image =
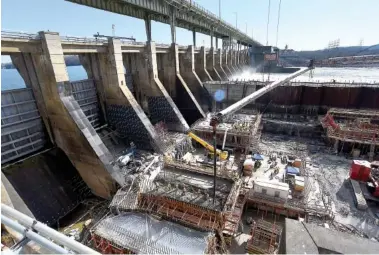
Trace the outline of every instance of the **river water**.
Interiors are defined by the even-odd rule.
[[[16,69],[1,69],[1,90],[7,90],[12,89],[25,88],[25,84],[24,81]],[[70,81],[75,81],[80,80],[87,79],[87,74],[85,70],[82,66],[68,66],[67,69]]]
[[[313,81],[328,82],[334,80],[343,82],[346,81],[353,81],[357,83],[362,82],[379,82],[379,68],[316,68],[314,71],[313,78],[310,78],[308,73],[304,74],[296,79],[294,80],[305,81]],[[1,90],[7,90],[11,89],[24,88],[25,84],[22,78],[16,69],[1,69]],[[276,80],[289,74],[269,74],[256,73],[250,70],[239,73],[233,76],[232,79],[247,80]],[[87,75],[85,69],[81,66],[67,66],[70,81],[75,81],[85,79],[87,79]]]
[[[309,71],[293,80],[298,81],[329,82],[333,80],[333,78],[337,82],[343,82],[348,81],[358,83],[372,83],[374,82],[379,83],[379,67],[373,68],[327,68],[316,68],[313,71],[313,78],[309,78]],[[233,80],[269,80],[274,81],[279,79],[289,74],[279,74],[278,73],[272,74],[268,74],[256,73],[251,70],[234,75],[230,78]]]

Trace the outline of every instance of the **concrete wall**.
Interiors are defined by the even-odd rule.
[[[261,110],[277,112],[317,114],[319,113],[324,114],[329,107],[354,108],[364,108],[379,109],[379,87],[367,84],[338,84],[342,86],[337,88],[336,84],[322,83],[316,83],[294,82],[287,86],[281,86],[269,92],[258,99],[252,104],[247,105],[246,108],[252,108],[257,107]],[[224,108],[248,95],[262,87],[262,82],[240,82],[238,83],[204,83],[204,85],[211,94],[214,94],[217,90],[221,90],[225,92],[225,98],[221,104]]]

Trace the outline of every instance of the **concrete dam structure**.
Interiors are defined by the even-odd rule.
[[[197,119],[205,117],[211,106],[211,96],[202,85],[204,81],[211,80],[207,67],[217,70],[214,62],[208,63],[207,58],[217,58],[219,51],[191,46],[165,45],[150,43],[131,43],[112,38],[106,40],[62,37],[56,32],[41,32],[36,35],[16,33],[3,33],[2,38],[2,54],[10,55],[13,63],[24,80],[27,88],[2,92],[2,167],[11,168],[17,164],[21,170],[24,159],[34,154],[51,155],[49,151],[58,149],[67,164],[72,166],[79,175],[68,177],[82,179],[94,195],[108,199],[115,191],[115,184],[124,185],[118,166],[111,163],[133,141],[139,149],[152,150],[163,154],[172,142],[161,138],[153,125],[164,122],[170,132],[185,133]],[[63,55],[78,55],[87,75],[89,79],[70,83]],[[16,180],[12,171],[8,171],[10,181],[30,209],[35,208],[28,203],[34,203],[33,199],[28,201],[20,187],[25,185]],[[248,65],[247,49],[234,52],[239,57],[233,65],[241,69]],[[61,216],[73,208],[80,197],[73,197],[66,191],[69,203],[63,203]],[[54,221],[59,215],[52,210],[49,216],[39,215],[38,210],[33,212],[37,218],[46,222]],[[129,73],[133,82],[133,89],[126,82],[125,68]],[[44,169],[51,175],[54,167],[47,165]],[[40,178],[38,186],[45,185],[44,180]]]
[[[305,68],[284,68],[278,64],[279,48],[263,45],[192,1],[180,0],[67,0],[74,3],[144,20],[147,42],[137,42],[124,37],[96,35],[92,38],[62,36],[56,32],[44,31],[34,34],[2,32],[1,45],[2,55],[8,55],[25,84],[25,88],[2,91],[2,245],[12,248],[36,246],[40,253],[107,254],[209,254],[348,253],[367,254],[378,250],[379,232],[377,215],[379,211],[379,87],[379,83],[329,81],[329,73],[323,82],[313,79],[314,61]],[[152,20],[170,25],[171,44],[154,43],[152,36]],[[85,80],[70,81],[65,56],[76,56],[88,76]],[[281,71],[288,74],[274,81],[254,80],[235,80],[235,77],[259,77],[252,70]],[[192,45],[177,45],[176,27],[187,29],[193,34]],[[196,46],[196,32],[210,35],[210,48]],[[305,81],[304,77],[309,71],[311,76]]]

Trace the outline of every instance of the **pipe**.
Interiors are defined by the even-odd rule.
[[[77,253],[82,254],[101,254],[94,250],[72,239],[65,235],[30,217],[2,203],[1,210],[2,214],[17,220],[21,224],[29,228],[33,227],[37,231],[41,234],[45,236],[50,238],[56,242],[67,247]]]
[[[224,135],[223,143],[222,148],[223,151],[225,146],[227,134],[228,128],[226,128]]]
[[[225,115],[233,113],[236,111],[241,109],[248,104],[254,100],[258,98],[264,94],[281,85],[304,73],[314,68],[310,67],[307,67],[309,68],[304,68],[294,73],[289,75],[283,79],[274,82],[256,91],[237,102],[233,104],[225,109],[219,112],[217,115],[225,116]]]
[[[23,235],[31,240],[32,240],[51,251],[51,252],[61,254],[69,254],[69,251],[58,245],[36,233],[25,227],[13,220],[4,215],[1,215],[1,220],[2,224],[3,224]]]

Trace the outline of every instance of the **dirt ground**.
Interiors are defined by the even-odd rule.
[[[354,204],[352,188],[347,180],[352,160],[347,158],[343,155],[332,155],[332,148],[326,145],[320,140],[313,140],[299,137],[278,135],[262,134],[262,136],[259,148],[262,153],[268,154],[268,151],[281,151],[285,153],[301,156],[307,159],[307,175],[314,180],[313,189],[320,189],[315,199],[320,199],[323,195],[331,198],[331,205],[335,216],[334,221],[339,226],[342,224],[369,238],[377,238],[379,241],[379,220],[375,215],[379,210],[379,205],[375,204],[369,204],[369,208],[365,211],[358,210]]]

